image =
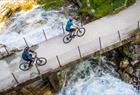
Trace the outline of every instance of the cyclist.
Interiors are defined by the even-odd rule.
[[[77,29],[72,27],[77,27],[77,25],[74,25],[73,20],[73,18],[69,18],[69,20],[68,20],[65,28],[67,32],[68,32],[73,36],[77,36],[74,34],[74,31]],[[72,34],[73,32],[73,35]]]
[[[32,59],[32,54],[29,53],[31,52],[35,52],[31,50],[30,51],[29,47],[26,47],[23,52],[22,55],[22,59],[29,62],[29,67],[32,66],[33,58]]]

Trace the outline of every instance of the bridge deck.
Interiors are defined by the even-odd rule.
[[[59,58],[59,62],[60,60],[61,65],[65,65],[70,62],[74,60],[76,60],[80,58],[78,49],[77,48],[79,45],[82,56],[85,56],[93,53],[99,50],[100,49],[99,38],[100,36],[101,38],[102,48],[104,48],[120,41],[119,36],[117,31],[119,30],[120,32],[121,38],[122,40],[128,37],[129,32],[137,28],[137,21],[140,20],[140,0],[137,0],[137,3],[123,11],[115,15],[111,16],[107,16],[96,21],[90,23],[84,26],[86,29],[86,33],[83,38],[82,36],[81,38],[76,37],[72,42],[68,44],[64,44],[62,41],[63,36],[60,36],[40,44],[38,49],[36,50],[38,54],[38,56],[42,56],[48,59],[48,64],[42,67],[39,67],[39,70],[41,74],[47,73],[47,72],[55,70],[55,69],[60,67],[59,66],[56,56],[56,54]],[[26,72],[20,71],[18,68],[19,62],[20,58],[19,57],[13,61],[13,64],[11,64],[7,65],[7,64],[3,62],[0,69],[0,91],[2,91],[10,88],[17,85],[19,83],[23,83],[28,80],[31,79],[33,79],[39,75],[37,70],[35,67],[35,66],[30,70]],[[14,74],[17,79],[17,84],[13,77],[11,73],[15,73]]]

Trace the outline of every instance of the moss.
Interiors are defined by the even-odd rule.
[[[112,3],[113,10],[114,10],[124,5],[125,4],[125,0],[114,0]]]
[[[111,6],[110,8],[109,4],[103,4],[95,10],[94,18],[95,16],[95,18],[99,18],[106,15],[111,12]]]
[[[92,13],[90,9],[91,8],[86,7],[82,7],[80,10],[80,13],[83,15],[87,13],[88,14],[92,15]]]
[[[128,0],[127,5],[128,6],[129,6],[136,2],[136,0]]]
[[[43,7],[45,10],[58,8],[61,7],[61,3],[62,5],[61,0],[37,0],[37,3],[43,5]]]

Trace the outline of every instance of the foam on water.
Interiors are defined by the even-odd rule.
[[[66,21],[66,20],[65,16],[61,13],[59,11],[55,10],[46,11],[41,8],[42,7],[36,6],[30,10],[26,11],[22,11],[15,14],[10,18],[8,19],[7,24],[1,31],[0,29],[0,43],[3,44],[8,45],[6,46],[10,47],[23,48],[21,47],[25,46],[25,41],[24,43],[23,37],[25,37],[29,45],[33,45],[41,42],[45,40],[45,38],[43,34],[43,28],[46,34],[48,39],[49,39],[63,33],[62,26],[62,22],[65,23]]]
[[[84,64],[80,64],[76,69],[72,69],[75,70],[74,72],[70,78],[66,78],[65,81],[67,83],[63,83],[66,85],[63,85],[62,89],[59,93],[58,95],[140,95],[140,92],[139,92],[131,85],[122,81],[110,73],[109,73],[111,69],[110,70],[104,69],[100,66],[95,67],[93,71],[91,68],[92,67],[88,61],[87,60]],[[83,78],[78,78],[79,76],[77,75],[82,75],[83,73],[85,77]],[[90,74],[88,73],[86,72],[90,72]],[[109,71],[108,73],[106,72]],[[114,73],[115,75],[115,72]]]

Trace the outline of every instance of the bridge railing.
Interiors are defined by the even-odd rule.
[[[53,58],[48,59],[48,63],[44,66],[40,67],[35,66],[28,71],[26,72],[19,70],[19,64],[17,64],[18,62],[16,61],[11,64],[8,64],[9,69],[8,67],[7,69],[8,75],[6,76],[1,76],[0,80],[4,81],[2,82],[0,82],[0,92],[4,89],[9,89],[7,88],[13,87],[22,83],[30,79],[32,79],[43,74],[54,70],[67,64],[68,63],[81,58],[85,56],[89,55],[101,49],[111,45],[115,43],[119,42],[129,37],[129,34],[138,28],[139,28],[139,26],[138,22],[136,23],[131,25],[127,28],[119,30],[115,30],[117,31],[112,33],[111,34],[95,38],[93,38],[93,40],[84,44],[78,45],[77,46],[62,54],[56,55],[55,54]],[[32,40],[32,38],[24,38],[24,39],[17,40],[22,42],[26,45],[28,45],[28,41],[29,40]],[[43,37],[44,34],[42,32],[42,35],[40,35],[42,38],[42,40],[47,38]],[[7,86],[3,86],[3,83],[6,83]],[[25,39],[29,39],[27,40]]]

